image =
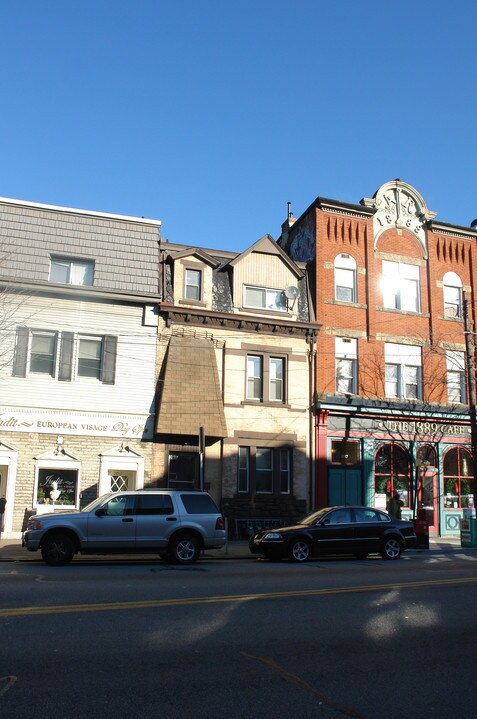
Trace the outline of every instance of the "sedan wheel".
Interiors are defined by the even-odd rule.
[[[306,540],[302,539],[298,539],[291,542],[289,549],[289,553],[290,559],[296,562],[304,562],[308,560],[310,556],[311,552],[310,545]]]
[[[383,558],[387,560],[393,560],[398,559],[402,551],[402,548],[400,540],[397,537],[393,536],[385,539],[383,545],[381,553]]]

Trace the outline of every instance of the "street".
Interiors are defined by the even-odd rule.
[[[159,716],[163,719],[223,716],[238,719],[309,717],[354,717],[358,719],[450,717],[473,714],[474,657],[477,635],[473,616],[477,581],[477,554],[463,552],[458,554],[407,554],[397,561],[340,559],[327,559],[298,565],[287,562],[269,562],[253,558],[237,560],[202,560],[188,568],[153,560],[118,560],[82,561],[63,568],[51,568],[38,561],[0,564],[1,609],[0,713],[8,719],[28,717],[98,718]]]

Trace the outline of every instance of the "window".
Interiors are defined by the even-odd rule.
[[[103,343],[102,338],[80,337],[79,339],[78,358],[77,375],[83,377],[101,378],[101,373],[103,350]]]
[[[445,454],[443,463],[444,485],[444,505],[448,508],[467,508],[472,505],[473,501],[472,474],[472,455],[465,449],[460,447],[451,449]]]
[[[263,386],[263,362],[261,356],[247,356],[247,386],[246,395],[247,399],[262,400],[263,396],[262,390]]]
[[[285,372],[286,362],[285,358],[275,357],[261,355],[247,355],[246,364],[246,399],[267,402],[285,402]]]
[[[112,498],[108,501],[102,507],[106,516],[119,516],[130,515],[134,513],[134,501],[135,499],[133,495],[119,495]]]
[[[360,463],[360,446],[358,441],[355,441],[343,439],[344,440],[332,440],[331,445],[331,462],[346,465],[356,465]]]
[[[269,399],[272,401],[276,401],[283,402],[284,396],[284,358],[270,358],[269,389]]]
[[[192,452],[174,451],[169,453],[169,474],[168,472],[169,486],[173,487],[176,485],[183,487],[185,485],[190,485],[190,488],[198,487],[199,483],[199,456],[198,452]]]
[[[292,450],[288,447],[253,447],[243,446],[238,448],[238,464],[237,491],[241,494],[247,493],[254,494],[289,494],[292,490]]]
[[[91,377],[99,380],[104,384],[114,384],[117,349],[117,337],[109,335],[98,337],[79,336],[69,332],[55,332],[31,329],[27,327],[18,327],[16,334],[16,343],[13,367],[13,376],[20,377],[25,377],[30,374],[44,374],[49,375],[60,381],[70,381],[78,377]]]
[[[403,263],[384,260],[382,268],[382,280],[383,304],[385,308],[396,309],[416,312],[420,312],[419,266]]]
[[[333,525],[338,524],[348,524],[352,522],[351,511],[350,509],[345,508],[343,509],[338,509],[331,512],[326,516],[326,523]]]
[[[342,253],[335,258],[334,267],[335,295],[335,300],[352,303],[356,302],[356,262],[350,255]]]
[[[342,394],[356,394],[357,390],[357,339],[341,338],[336,337],[335,342],[336,370],[336,392]]]
[[[447,385],[448,399],[449,403],[466,403],[466,394],[465,365],[464,352],[452,351],[446,351],[447,375]]]
[[[289,494],[291,490],[291,476],[290,457],[290,453],[289,449],[279,449],[280,475],[280,494]]]
[[[421,348],[416,346],[401,345],[389,343],[385,343],[385,391],[386,397],[394,398],[415,399],[420,399],[422,395],[422,384],[421,367],[422,363]]]
[[[200,301],[202,297],[202,270],[186,269],[185,272],[185,298],[191,300]]]
[[[71,507],[76,506],[78,490],[78,469],[59,468],[51,467],[39,467],[38,471],[36,487],[36,505],[47,505]]]
[[[136,512],[139,515],[167,515],[175,513],[171,497],[168,494],[152,493],[150,494],[141,494],[137,496],[138,506]]]
[[[94,262],[90,261],[80,260],[58,257],[51,257],[50,272],[49,281],[54,282],[67,284],[84,285],[93,285]]]
[[[238,460],[238,493],[249,493],[249,457],[250,451],[248,447],[239,447]]]
[[[30,360],[30,372],[46,374],[54,377],[55,369],[56,352],[57,342],[57,334],[53,332],[49,332],[33,331],[31,335]]]
[[[248,286],[244,286],[243,297],[243,301],[244,307],[271,310],[285,312],[287,311],[287,303],[285,295],[283,291],[278,289],[271,289],[259,287]]]
[[[377,507],[385,508],[390,498],[397,492],[407,508],[410,506],[410,467],[409,456],[406,450],[399,445],[391,442],[380,447],[375,456],[375,491],[376,495],[375,500]]]
[[[459,276],[453,272],[448,272],[444,275],[443,282],[444,304],[444,314],[446,318],[462,318],[462,283]]]
[[[256,493],[273,493],[273,450],[268,448],[262,448],[256,447],[256,464],[255,468],[256,474]]]
[[[108,472],[109,482],[109,487],[107,491],[115,492],[135,489],[136,472],[124,470],[123,471],[115,470],[111,470]]]
[[[218,508],[213,499],[207,494],[189,494],[185,493],[180,496],[185,509],[188,514],[215,514],[219,513]]]

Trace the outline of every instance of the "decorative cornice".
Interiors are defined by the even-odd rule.
[[[251,317],[246,315],[191,309],[183,309],[176,306],[161,304],[159,309],[168,327],[173,323],[186,324],[198,326],[207,326],[209,332],[212,327],[225,328],[231,330],[247,332],[259,332],[263,334],[269,334],[289,336],[316,336],[321,326],[319,323],[288,321],[278,321],[278,318]]]
[[[460,239],[470,240],[474,240],[477,236],[477,229],[455,228],[445,225],[439,223],[431,222],[429,227],[435,235],[436,234],[448,236]]]

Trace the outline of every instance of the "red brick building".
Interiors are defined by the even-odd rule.
[[[293,259],[314,265],[315,318],[323,327],[317,338],[315,401],[316,445],[315,506],[344,503],[385,507],[391,493],[398,491],[404,503],[403,516],[414,516],[419,509],[429,520],[431,531],[446,534],[457,532],[464,509],[473,505],[470,423],[465,374],[464,297],[468,304],[470,322],[474,321],[477,272],[477,229],[437,221],[418,191],[398,179],[381,186],[374,196],[355,205],[318,197],[297,220],[290,215],[284,224],[279,244]]]

